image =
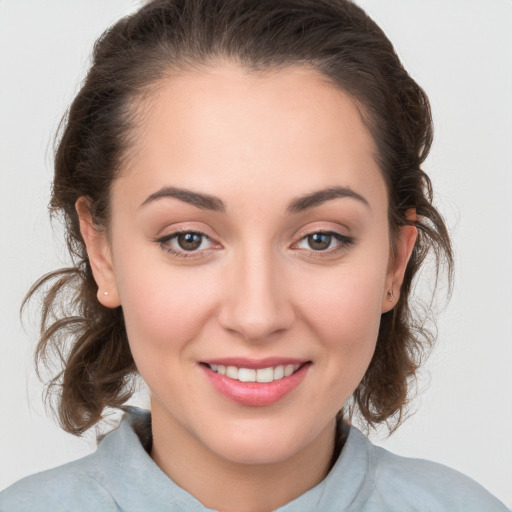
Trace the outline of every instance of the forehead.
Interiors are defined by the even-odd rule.
[[[221,197],[258,189],[269,201],[280,192],[291,196],[329,186],[346,186],[385,196],[384,185],[376,160],[374,140],[362,120],[358,108],[350,96],[327,81],[324,76],[307,67],[292,67],[261,73],[247,70],[235,65],[223,65],[177,75],[163,80],[138,109],[145,113],[136,121],[133,151],[119,182],[132,181],[131,193],[140,201],[161,186],[175,186],[200,190]]]

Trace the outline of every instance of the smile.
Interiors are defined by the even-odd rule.
[[[270,367],[257,369],[221,365],[213,364],[208,365],[212,371],[221,375],[225,375],[228,378],[242,382],[247,382],[270,383],[290,376],[298,370],[302,366],[298,364],[279,365],[274,367]]]
[[[213,388],[223,397],[240,405],[257,407],[268,406],[280,401],[295,390],[304,380],[312,365],[311,361],[285,360],[268,359],[264,361],[254,361],[239,359],[204,362],[199,365]]]

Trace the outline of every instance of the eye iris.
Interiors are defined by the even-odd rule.
[[[324,250],[328,248],[331,242],[332,235],[327,234],[323,233],[316,233],[308,236],[308,243],[311,248],[315,250]]]
[[[186,251],[191,251],[199,248],[202,240],[202,236],[198,234],[194,233],[183,233],[178,236],[177,240],[180,248]]]

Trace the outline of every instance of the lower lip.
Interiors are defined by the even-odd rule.
[[[201,367],[209,379],[214,388],[221,394],[235,402],[243,405],[252,406],[266,406],[277,402],[293,391],[303,381],[310,366],[310,363],[306,363],[290,376],[269,383],[243,382],[224,376],[213,371],[208,367],[201,364]]]

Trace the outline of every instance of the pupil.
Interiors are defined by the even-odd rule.
[[[316,233],[308,236],[308,242],[311,248],[317,250],[324,250],[328,248],[331,242],[332,235],[320,233]]]
[[[178,243],[181,249],[188,251],[196,250],[201,244],[202,239],[201,235],[194,233],[183,233],[178,236]]]

